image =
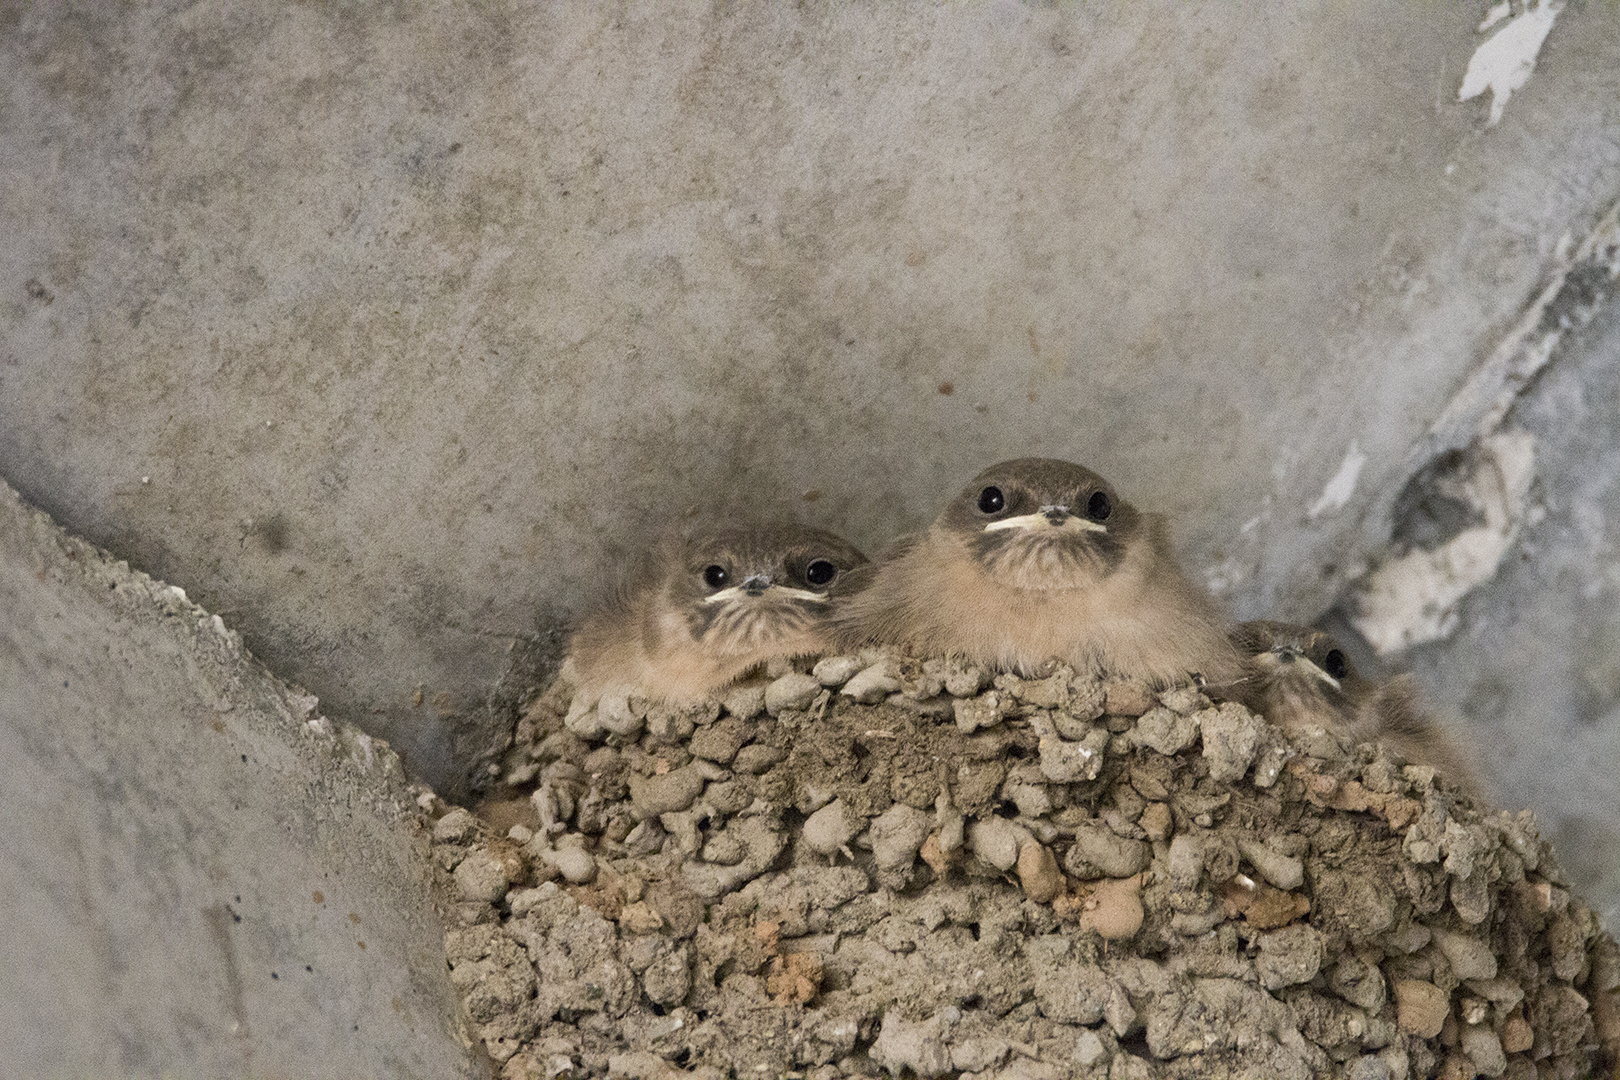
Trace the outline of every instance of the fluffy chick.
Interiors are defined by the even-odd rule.
[[[570,641],[564,672],[588,705],[614,694],[685,703],[706,699],[768,660],[823,653],[833,644],[829,615],[851,583],[851,571],[869,562],[859,550],[832,533],[792,522],[754,526],[706,528],[672,532],[655,545],[609,601],[583,622]]]
[[[1032,458],[1003,462],[982,472],[954,499],[923,534],[899,543],[882,563],[859,574],[872,580],[837,616],[845,646],[873,643],[901,645],[923,654],[944,654],[1028,674],[1054,657],[1076,668],[1137,677],[1162,687],[1196,675],[1216,684],[1241,675],[1242,659],[1227,638],[1227,627],[1209,597],[1186,578],[1171,554],[1162,519],[1138,512],[1095,472],[1060,460]]]
[[[1474,772],[1464,756],[1448,741],[1422,708],[1414,679],[1404,674],[1377,684],[1361,675],[1332,636],[1313,628],[1272,621],[1240,623],[1232,632],[1233,643],[1249,658],[1249,674],[1232,688],[1232,695],[1279,726],[1292,731],[1314,726],[1342,732],[1357,742],[1380,740],[1411,762],[1431,765],[1463,788],[1477,788]]]

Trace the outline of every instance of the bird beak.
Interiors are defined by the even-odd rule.
[[[1332,676],[1292,646],[1277,646],[1270,651],[1281,665],[1297,664],[1307,673],[1325,682],[1336,690],[1343,690],[1340,681]]]
[[[705,604],[725,603],[745,598],[759,598],[769,592],[775,597],[825,603],[829,596],[804,590],[774,584],[767,575],[748,577],[741,585],[727,587],[702,599]]]
[[[1329,674],[1313,662],[1301,656],[1298,662],[1310,673],[1328,684],[1335,690],[1342,690],[1341,682]]]
[[[983,527],[985,532],[1012,529],[1032,530],[1049,528],[1057,530],[1078,532],[1084,531],[1107,532],[1105,525],[1072,514],[1067,506],[1059,505],[1041,506],[1036,513],[1017,516],[992,522]]]

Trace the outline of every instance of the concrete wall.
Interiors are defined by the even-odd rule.
[[[461,791],[500,732],[489,698],[518,648],[538,656],[649,524],[698,506],[799,515],[873,547],[923,521],[980,466],[1036,452],[1092,463],[1142,506],[1171,515],[1185,560],[1242,616],[1315,617],[1388,551],[1397,496],[1430,459],[1494,429],[1526,363],[1523,312],[1562,278],[1620,190],[1620,9],[1604,3],[1533,9],[1480,31],[1487,5],[1164,6],[621,6],[341,7],[219,3],[125,8],[15,5],[0,20],[0,473],[71,528],[184,588],[223,616],[272,667],[402,749],[411,768]],[[1511,49],[1535,71],[1517,90],[1457,100],[1472,60]],[[1620,742],[1612,718],[1592,737]]]
[[[1620,632],[1620,311],[1620,304],[1609,302],[1588,325],[1573,333],[1544,373],[1516,402],[1507,422],[1537,438],[1537,474],[1525,531],[1496,578],[1462,603],[1457,631],[1447,639],[1419,646],[1404,654],[1435,700],[1451,703],[1449,720],[1457,738],[1474,748],[1503,805],[1535,807],[1574,882],[1596,902],[1611,930],[1620,926]]]
[[[0,484],[0,822],[0,1076],[307,1076],[470,1077],[483,1073],[458,1036],[457,1001],[446,976],[441,929],[430,902],[427,848],[396,754],[317,712],[313,698],[289,689],[243,653],[239,637],[176,590],[71,539]]]

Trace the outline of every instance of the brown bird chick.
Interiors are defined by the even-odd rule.
[[[797,524],[780,523],[753,527],[728,527],[671,533],[651,549],[635,573],[604,606],[585,621],[571,639],[564,671],[588,706],[614,693],[684,703],[705,699],[770,659],[823,653],[834,643],[828,615],[850,581],[850,571],[868,562],[862,553],[833,533]]]
[[[1098,475],[1076,464],[1032,457],[1002,463],[985,470],[952,501],[924,533],[900,543],[881,564],[860,573],[873,579],[837,616],[846,647],[871,642],[905,646],[921,654],[945,654],[1028,675],[1053,657],[1079,670],[1135,676],[1162,688],[1195,674],[1212,683],[1226,682],[1242,674],[1243,664],[1211,599],[1186,578],[1171,555],[1162,519],[1138,512]]]
[[[1253,710],[1286,730],[1297,730],[1313,725],[1346,732],[1361,739],[1373,734],[1356,726],[1366,721],[1359,713],[1376,688],[1356,671],[1332,637],[1313,628],[1274,621],[1252,621],[1233,628],[1232,641],[1249,660],[1250,671],[1244,680],[1232,687],[1232,694]]]
[[[1233,642],[1249,659],[1250,673],[1243,682],[1231,688],[1234,697],[1284,730],[1297,730],[1313,725],[1343,733],[1357,742],[1379,740],[1411,762],[1430,765],[1458,785],[1471,790],[1478,786],[1471,766],[1423,711],[1414,679],[1404,674],[1377,684],[1361,676],[1333,637],[1314,628],[1270,621],[1243,622],[1232,631]]]

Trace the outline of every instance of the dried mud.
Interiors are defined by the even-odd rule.
[[[874,1076],[1127,1080],[1157,1078],[1607,1077],[1620,1042],[1620,953],[1587,907],[1571,896],[1531,821],[1477,805],[1431,770],[1317,730],[1290,739],[1243,708],[1186,688],[1155,695],[1139,684],[1078,677],[1064,668],[1035,681],[874,652],[775,671],[705,707],[675,710],[621,701],[570,714],[567,685],[554,685],[530,705],[502,768],[506,797],[469,812],[426,796],[447,923],[447,955],[469,1019],[504,1078]]]

